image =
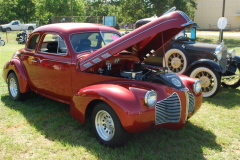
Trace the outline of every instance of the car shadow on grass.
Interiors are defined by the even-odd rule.
[[[210,148],[210,150],[214,150],[221,151],[222,149],[220,145],[216,143],[216,136],[210,131],[195,125],[189,122],[187,122],[186,126],[181,130],[156,129],[147,131],[142,133],[134,134],[127,144],[122,147],[113,149],[100,145],[95,138],[91,131],[91,128],[89,122],[84,125],[81,124],[69,115],[69,106],[65,104],[54,101],[33,93],[29,95],[27,100],[19,102],[12,101],[8,95],[3,95],[1,99],[6,106],[23,114],[29,123],[28,124],[35,128],[50,141],[58,141],[64,146],[83,147],[87,149],[88,153],[94,155],[99,159],[173,159],[206,159],[203,154],[203,148]],[[21,127],[21,124],[16,124],[17,127]]]
[[[208,98],[204,98],[204,102],[205,101],[209,103],[213,104],[218,107],[223,107],[229,109],[236,107],[240,105],[240,87],[239,87],[236,89],[231,88],[227,88],[221,87],[219,92],[218,93],[218,94],[213,97]]]

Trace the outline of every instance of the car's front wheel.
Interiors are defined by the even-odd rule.
[[[97,139],[101,144],[106,145],[110,147],[118,147],[124,145],[128,140],[130,136],[130,132],[129,134],[123,127],[118,117],[114,111],[110,106],[105,103],[101,102],[103,103],[99,103],[94,107],[91,118],[91,122],[93,131]]]
[[[8,79],[8,87],[9,93],[12,99],[15,100],[22,100],[24,96],[24,94],[20,92],[19,83],[18,78],[17,80],[16,74],[12,72],[12,73],[9,74]]]
[[[202,87],[203,98],[204,97],[212,97],[217,94],[220,88],[221,82],[221,78],[218,72],[215,71],[209,68],[205,67],[196,67],[198,68],[194,68],[190,74],[190,77],[196,78],[200,80]]]
[[[228,81],[222,82],[222,86],[225,87],[227,87],[236,88],[240,86],[240,76],[239,79],[237,79],[231,80],[229,77]],[[238,67],[235,73],[235,75],[240,75],[240,67]]]

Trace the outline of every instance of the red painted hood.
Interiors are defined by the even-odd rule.
[[[80,60],[80,66],[81,72],[104,60],[122,51],[122,50],[126,50],[131,52],[139,57],[142,62],[149,55],[150,55],[162,47],[170,40],[182,30],[187,26],[193,24],[194,22],[190,20],[190,19],[184,12],[178,11],[174,11],[162,16],[151,22],[137,29],[118,39],[96,51],[90,54],[84,58]]]

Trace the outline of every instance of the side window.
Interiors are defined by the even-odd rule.
[[[102,34],[105,44],[106,45],[110,43],[119,38],[119,35],[114,33],[105,33],[103,32]]]
[[[16,20],[15,23],[14,21],[12,25],[18,25],[18,22]]]
[[[29,40],[27,41],[29,41],[28,44],[27,48],[31,50],[35,50],[37,44],[39,39],[39,34],[34,34],[36,35],[31,36]]]
[[[40,49],[41,52],[45,52],[53,54],[64,55],[66,55],[68,52],[67,47],[65,42],[62,38],[62,37],[57,34],[46,34],[45,33],[44,38],[40,46],[41,46]]]

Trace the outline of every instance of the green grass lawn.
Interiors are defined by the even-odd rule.
[[[195,160],[204,159],[223,160],[227,159],[236,160],[240,158],[240,86],[236,89],[227,89],[222,87],[219,93],[214,98],[205,98],[203,102],[202,106],[196,115],[190,119],[182,130],[172,130],[164,129],[150,130],[143,133],[135,134],[125,146],[120,148],[112,149],[102,146],[98,143],[93,135],[89,124],[83,125],[78,122],[69,115],[69,106],[46,98],[33,93],[29,95],[27,100],[20,102],[15,102],[10,99],[5,83],[1,75],[0,79],[0,142],[0,159],[8,160],[15,159],[55,159],[70,160],[74,159],[79,160],[97,159],[110,160],[114,159],[129,160],[136,160],[177,159],[175,160],[184,159]],[[0,46],[0,76],[2,73],[2,68],[16,50],[21,48],[25,45],[18,45],[15,40],[17,32],[13,32],[8,35],[8,41],[5,46]],[[224,37],[227,46],[236,50],[238,55],[240,55],[240,37]],[[216,43],[218,36],[199,36],[198,40],[203,42]],[[0,33],[5,41],[7,41],[6,33]]]

